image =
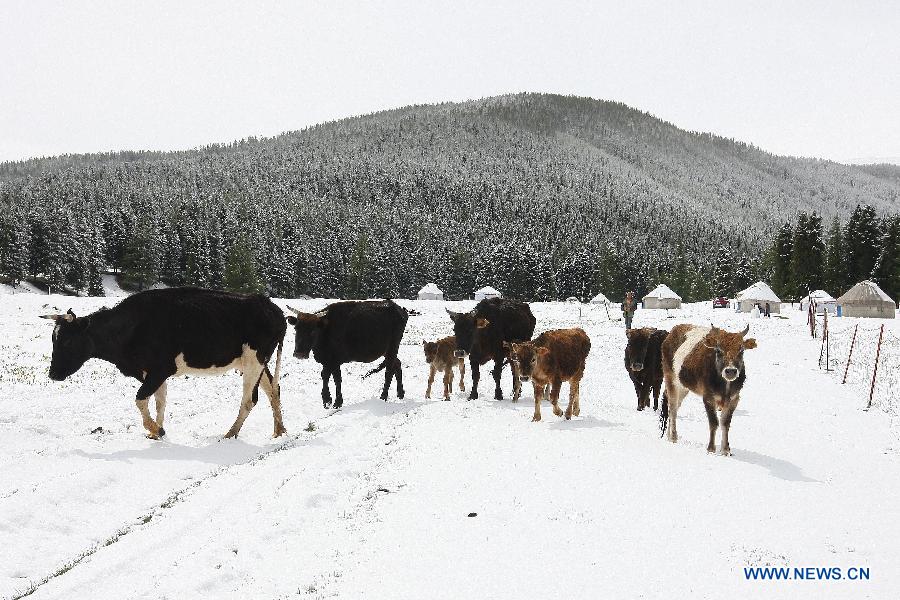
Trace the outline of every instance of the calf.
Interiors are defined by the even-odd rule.
[[[716,452],[715,435],[721,421],[722,431],[721,454],[730,456],[729,431],[732,417],[739,401],[739,395],[746,378],[743,359],[743,350],[757,348],[756,339],[744,339],[749,330],[749,324],[742,332],[732,333],[717,328],[683,324],[674,327],[662,345],[663,368],[666,388],[661,415],[661,424],[664,431],[667,420],[669,441],[676,442],[678,438],[676,424],[677,413],[684,398],[689,391],[702,397],[708,420],[710,433],[707,452]],[[720,420],[717,410],[721,412]]]
[[[460,390],[465,391],[465,360],[455,356],[456,346],[456,339],[453,335],[434,342],[423,341],[424,352],[426,361],[430,366],[426,398],[430,400],[432,386],[436,372],[443,372],[444,400],[449,400],[453,391],[454,367],[458,367],[460,374]]]
[[[279,379],[282,346],[286,328],[281,310],[264,295],[244,295],[193,288],[170,288],[144,291],[130,296],[111,309],[102,309],[85,317],[77,317],[70,309],[66,314],[42,315],[56,323],[53,333],[53,351],[49,373],[51,379],[61,381],[78,371],[89,358],[98,358],[112,363],[125,375],[142,382],[136,394],[136,403],[149,438],[156,439],[166,434],[163,426],[167,391],[166,380],[172,376],[185,374],[216,375],[235,369],[243,373],[243,394],[238,415],[225,437],[236,437],[244,421],[258,400],[258,387],[262,387],[269,398],[273,413],[275,438],[286,432],[282,420]],[[267,362],[278,348],[274,376],[268,371]],[[148,408],[150,395],[155,396],[156,420],[151,418]]]
[[[493,359],[494,365],[492,372],[495,382],[495,399],[503,400],[500,384],[506,354],[503,343],[528,341],[533,334],[536,322],[528,304],[519,301],[497,298],[481,300],[470,313],[458,313],[447,311],[454,323],[454,331],[457,343],[456,357],[469,357],[472,376],[472,384],[469,399],[477,399],[480,376],[480,366]],[[514,376],[513,400],[517,401],[522,386]]]
[[[532,421],[541,421],[540,403],[546,392],[546,386],[551,385],[550,400],[555,415],[559,416],[563,414],[558,405],[558,400],[562,383],[568,381],[570,386],[569,401],[565,414],[567,420],[580,414],[580,401],[579,397],[580,383],[584,373],[586,359],[590,351],[591,345],[590,339],[581,328],[546,331],[530,342],[507,344],[514,374],[522,382],[532,381],[534,388],[535,409]]]
[[[324,408],[332,407],[332,398],[329,387],[329,378],[334,378],[335,390],[334,408],[340,408],[343,403],[340,366],[348,362],[371,362],[383,356],[382,364],[367,373],[365,378],[385,368],[385,381],[381,398],[386,401],[392,379],[396,379],[397,398],[403,399],[404,395],[401,363],[397,356],[408,318],[408,311],[391,300],[376,301],[346,301],[334,303],[314,314],[304,313],[288,307],[296,315],[287,317],[289,323],[295,327],[295,347],[294,356],[301,359],[308,359],[311,351],[316,361],[323,366],[321,376],[323,381],[322,396]]]
[[[637,410],[641,411],[648,406],[651,390],[653,394],[653,411],[657,410],[659,397],[663,379],[663,374],[661,354],[661,346],[669,332],[648,327],[639,329],[630,329],[626,330],[628,341],[625,351],[625,367],[634,385],[638,401]]]

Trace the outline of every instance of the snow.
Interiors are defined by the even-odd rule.
[[[0,284],[0,295],[19,294],[44,294],[41,290],[29,282],[23,281],[16,286],[8,284]]]
[[[808,295],[800,300],[801,305],[805,305],[812,299],[819,303],[826,302],[836,302],[836,299],[832,296],[826,291],[820,289],[812,292]]]
[[[895,304],[894,300],[888,296],[874,281],[866,280],[859,283],[854,286],[838,299],[839,304],[867,304],[876,299]]]
[[[110,274],[101,274],[103,288],[105,296],[110,297],[117,297],[130,295],[128,291],[121,289],[115,276]]]
[[[590,302],[596,304],[609,304],[610,300],[602,293],[598,292],[591,300]]]
[[[434,283],[427,283],[419,292],[419,294],[443,294],[442,290]]]
[[[499,296],[502,294],[497,290],[490,286],[485,286],[475,291],[475,295],[481,295],[489,297],[492,296]]]
[[[752,301],[776,303],[782,302],[767,283],[759,281],[746,289],[736,294],[735,299],[739,301],[747,300]]]
[[[681,300],[681,297],[670,288],[664,284],[660,284],[650,292],[643,297],[646,298],[668,298]]]
[[[884,411],[862,411],[866,397],[816,368],[821,341],[809,339],[803,312],[789,310],[787,319],[749,320],[749,315],[711,310],[709,303],[685,304],[675,320],[653,310],[637,310],[634,326],[671,327],[678,322],[711,323],[735,331],[749,324],[760,348],[746,352],[747,383],[731,429],[732,458],[706,454],[707,423],[700,399],[690,395],[679,413],[679,443],[660,440],[656,413],[636,411],[634,391],[621,363],[625,340],[623,326],[599,310],[583,310],[565,303],[532,303],[538,331],[579,325],[592,337],[592,348],[581,390],[582,415],[567,422],[544,410],[544,422],[531,423],[533,393],[527,387],[519,404],[509,402],[509,371],[504,374],[505,401],[493,401],[488,368],[482,368],[481,400],[468,402],[460,391],[449,402],[423,400],[427,376],[420,343],[453,332],[445,310],[470,311],[475,302],[398,301],[423,313],[410,319],[401,349],[407,398],[380,402],[378,378],[360,379],[370,365],[344,365],[344,410],[334,413],[321,408],[319,365],[293,358],[293,335],[287,335],[282,387],[287,438],[271,440],[272,414],[265,399],[251,413],[238,440],[220,440],[237,412],[240,377],[179,378],[170,382],[165,440],[145,440],[133,399],[137,386],[104,362],[92,361],[61,384],[47,379],[52,325],[36,315],[71,306],[80,316],[110,303],[108,299],[19,294],[0,297],[0,326],[4,332],[0,388],[0,598],[38,586],[31,598],[459,598],[591,598],[624,597],[647,598],[889,598],[900,586],[896,557],[900,551],[900,447]],[[865,582],[746,582],[744,566],[869,566],[873,579]],[[314,313],[328,300],[276,301]],[[884,327],[900,336],[900,321]]]

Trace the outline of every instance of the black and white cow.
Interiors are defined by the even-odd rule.
[[[321,376],[323,381],[322,396],[324,408],[332,407],[332,398],[329,388],[329,379],[334,378],[335,390],[334,408],[340,408],[343,403],[340,365],[349,362],[371,362],[383,356],[383,362],[376,368],[367,373],[365,377],[386,368],[384,385],[381,398],[386,400],[392,379],[396,379],[397,398],[404,398],[401,363],[397,356],[409,315],[408,311],[391,300],[373,301],[350,301],[336,302],[313,314],[287,307],[296,315],[288,317],[288,322],[295,327],[295,347],[294,356],[301,359],[308,359],[311,353],[322,366]]]
[[[61,381],[78,371],[88,359],[97,358],[112,363],[124,374],[141,382],[135,398],[148,437],[156,439],[166,434],[163,425],[166,402],[166,379],[181,374],[216,375],[235,369],[243,373],[243,394],[237,419],[224,437],[237,437],[245,418],[256,404],[260,385],[270,399],[274,420],[274,437],[286,433],[282,419],[279,381],[281,354],[286,325],[281,309],[261,294],[244,295],[186,287],[144,291],[130,296],[111,309],[103,309],[84,317],[78,317],[70,310],[64,314],[42,315],[56,323],[53,333],[53,350],[49,374],[52,380]],[[148,408],[150,395],[155,395],[156,420],[151,418]],[[277,350],[274,376],[268,369],[267,363]]]

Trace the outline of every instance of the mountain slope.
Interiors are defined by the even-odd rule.
[[[248,245],[259,275],[258,283],[282,296],[407,296],[431,279],[456,298],[487,282],[510,295],[531,299],[590,295],[599,289],[618,297],[625,289],[644,290],[663,279],[689,298],[708,296],[711,259],[722,254],[734,257],[734,289],[753,277],[774,225],[801,210],[815,210],[827,217],[845,214],[858,203],[868,203],[883,211],[896,211],[900,202],[900,182],[891,168],[846,166],[826,161],[773,156],[752,146],[708,134],[691,133],[619,103],[544,94],[520,94],[466,102],[404,108],[333,122],[267,139],[254,139],[177,153],[128,153],[61,157],[0,165],[0,203],[5,213],[0,251],[2,274],[13,280],[38,273],[60,285],[83,290],[105,267],[130,268],[142,264],[142,280],[221,286],[235,247]]]

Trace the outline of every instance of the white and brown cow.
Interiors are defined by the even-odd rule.
[[[731,455],[728,436],[731,420],[739,401],[741,390],[746,378],[743,357],[743,350],[757,348],[756,340],[752,338],[745,339],[749,326],[737,334],[716,328],[685,324],[674,327],[663,343],[662,354],[665,388],[661,418],[663,432],[668,420],[668,439],[674,443],[678,439],[676,423],[678,409],[689,391],[702,397],[708,418],[710,434],[707,452],[716,452],[715,437],[720,423],[723,430],[722,435],[721,454]]]

